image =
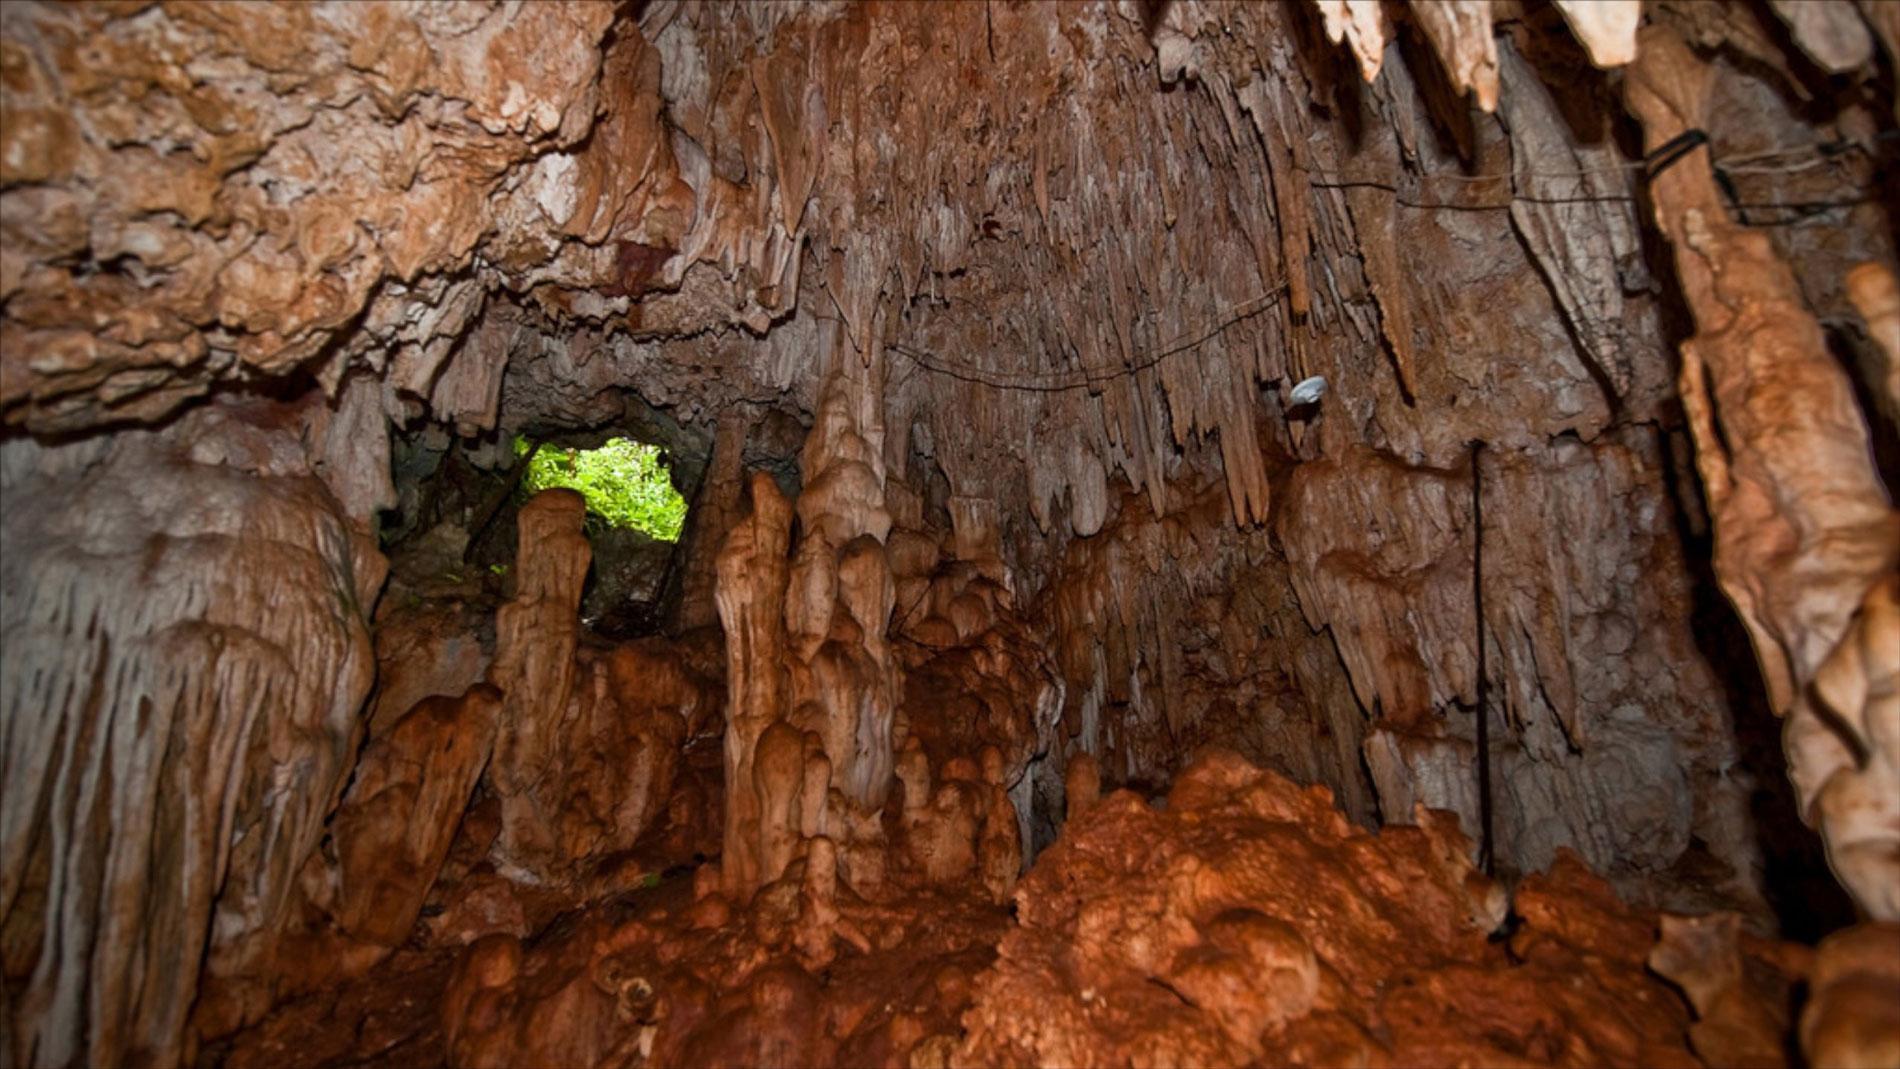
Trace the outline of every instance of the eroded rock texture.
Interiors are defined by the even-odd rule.
[[[489,678],[505,694],[488,781],[501,806],[501,829],[494,855],[505,872],[532,882],[573,882],[585,862],[630,849],[659,812],[671,788],[687,724],[711,698],[696,681],[669,660],[630,644],[603,651],[579,647],[579,602],[590,553],[582,528],[584,499],[571,489],[542,490],[520,510],[515,599],[498,612],[497,655]]]
[[[4,687],[0,694],[5,780],[3,924],[11,1061],[27,1065],[177,1063],[184,1053],[185,1024],[201,985],[241,983],[267,970],[295,879],[350,774],[374,667],[365,612],[383,581],[384,559],[351,525],[309,466],[291,414],[263,403],[207,407],[168,430],[48,447],[17,440],[5,446]]]
[[[1802,955],[1756,933],[1825,909],[1774,890],[1821,829],[1833,868],[1868,917],[1893,915],[1900,770],[1900,534],[1885,484],[1900,462],[1892,200],[1894,5],[1611,0],[786,4],[727,1],[251,5],[247,2],[0,4],[0,481],[4,502],[0,1003],[9,1062],[578,1064],[1233,1062],[1777,1063],[1797,1029],[1813,1058],[1878,1063],[1891,1049],[1876,925]],[[661,446],[694,510],[678,548],[596,533],[578,493],[517,494],[515,436],[574,443],[631,435]],[[1780,715],[1797,799],[1779,810],[1762,724]],[[1512,887],[1522,926],[1503,949],[1497,887]],[[1470,871],[1482,841],[1499,883]]]
[[[1789,765],[1805,811],[1828,839],[1830,862],[1865,912],[1882,921],[1900,917],[1900,654],[1895,592],[1900,586],[1900,522],[1874,465],[1865,420],[1848,379],[1831,357],[1814,316],[1802,305],[1793,274],[1766,238],[1729,222],[1705,153],[1699,152],[1656,182],[1656,220],[1669,237],[1698,333],[1683,346],[1682,392],[1717,533],[1716,570],[1751,636],[1775,710],[1785,717]],[[1663,28],[1645,34],[1646,54],[1628,87],[1631,106],[1644,121],[1646,142],[1658,146],[1700,122],[1709,105],[1710,69]],[[1825,17],[1802,17],[1803,35],[1824,32]]]
[[[371,941],[394,947],[410,933],[446,856],[473,788],[492,751],[502,695],[491,687],[478,684],[459,699],[425,698],[395,724],[388,735],[366,748],[358,763],[353,783],[330,827],[338,845],[340,874],[337,913],[339,928]]]
[[[1017,925],[998,946],[998,963],[978,978],[957,1064],[1102,1064],[1114,1061],[1207,1064],[1697,1064],[1684,1045],[1685,1007],[1642,967],[1654,921],[1622,905],[1568,855],[1517,893],[1524,924],[1511,939],[1513,953],[1485,937],[1506,913],[1505,892],[1471,867],[1456,825],[1439,815],[1374,836],[1350,825],[1322,788],[1301,789],[1230,754],[1214,753],[1185,772],[1160,810],[1123,791],[1105,798],[1066,830],[1018,892]]]

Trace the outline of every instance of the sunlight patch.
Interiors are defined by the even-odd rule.
[[[617,437],[594,449],[569,449],[543,444],[532,460],[522,483],[526,495],[557,486],[573,489],[584,495],[590,515],[609,527],[637,529],[660,541],[678,540],[688,506],[674,487],[658,447]],[[526,454],[534,444],[524,437],[516,437],[514,445],[516,457]]]

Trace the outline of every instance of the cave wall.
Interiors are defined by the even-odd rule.
[[[1026,857],[1061,819],[1070,764],[1157,791],[1200,745],[1234,745],[1302,781],[1327,784],[1355,820],[1405,821],[1416,802],[1474,816],[1473,444],[1484,497],[1486,680],[1496,721],[1501,859],[1529,871],[1571,845],[1632,894],[1672,902],[1679,868],[1712,856],[1726,902],[1753,898],[1755,857],[1723,682],[1695,647],[1683,532],[1710,524],[1687,470],[1677,343],[1710,320],[1676,206],[1646,228],[1641,129],[1616,94],[1640,21],[1690,44],[1707,68],[1702,124],[1730,186],[1698,209],[1737,213],[1756,259],[1788,265],[1784,291],[1853,365],[1885,368],[1877,296],[1849,268],[1895,260],[1874,135],[1890,131],[1894,21],[1731,4],[1385,7],[1206,3],[912,7],[654,2],[619,20],[611,4],[10,5],[0,8],[0,409],[6,456],[8,769],[4,925],[11,1048],[53,1061],[177,1055],[206,947],[210,978],[248,976],[271,949],[292,880],[341,795],[366,717],[394,726],[424,690],[448,697],[486,670],[484,650],[454,675],[370,707],[366,620],[382,575],[368,535],[400,498],[391,433],[457,436],[490,459],[524,426],[596,431],[642,403],[708,443],[679,620],[745,630],[717,554],[758,519],[761,468],[802,527],[759,542],[807,553],[755,601],[769,642],[730,653],[733,723],[797,720],[802,776],[822,751],[865,821],[907,772],[899,851],[928,868],[941,827],[1000,828],[993,789],[1008,792]],[[1868,651],[1833,674],[1859,746],[1889,753],[1878,657],[1886,610],[1852,590],[1802,642],[1800,680],[1841,647]],[[613,666],[567,650],[542,667],[586,677],[578,693],[505,695],[503,750],[567,717],[612,719]],[[855,668],[740,700],[780,639],[833,650]],[[282,647],[255,663],[215,642],[144,665],[153,634],[229,632]],[[799,712],[797,699],[847,692],[867,710],[863,756],[834,710]],[[873,475],[840,505],[811,486],[843,458]],[[1853,493],[1876,534],[1892,525],[1879,471]],[[1857,760],[1824,718],[1801,720],[1835,771]],[[171,880],[140,919],[121,905],[138,872]],[[827,383],[844,382],[853,448],[829,424]],[[114,934],[137,919],[166,944],[143,958]],[[524,871],[554,871],[580,848],[518,851]],[[816,807],[778,816],[808,842],[830,831]],[[1736,601],[1767,564],[1717,564]],[[1892,563],[1872,551],[1843,584],[1877,585]],[[187,557],[213,527],[237,567]],[[1293,406],[1294,383],[1325,378],[1318,406]],[[824,588],[851,556],[863,589]],[[175,811],[140,801],[187,779]],[[284,559],[303,577],[258,592]],[[1873,437],[1900,405],[1874,396]],[[1717,440],[1689,414],[1698,459]],[[48,897],[68,877],[95,891]]]
[[[384,579],[384,560],[313,472],[293,424],[273,405],[220,406],[198,410],[162,432],[135,431],[53,447],[17,439],[4,445],[4,611],[0,624],[8,662],[0,687],[5,783],[3,931],[11,1056],[23,1064],[177,1062],[202,972],[206,986],[268,968],[299,872],[351,772],[375,667],[366,615]]]

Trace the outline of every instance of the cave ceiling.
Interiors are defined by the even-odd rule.
[[[1097,527],[1106,480],[1125,479],[1162,511],[1183,466],[1221,474],[1237,523],[1264,523],[1274,503],[1256,439],[1293,453],[1307,429],[1283,413],[1293,383],[1325,375],[1336,399],[1317,435],[1448,468],[1473,439],[1513,447],[1654,417],[1671,390],[1668,362],[1650,358],[1671,313],[1638,222],[1639,154],[1614,89],[1635,49],[1635,5],[1118,4],[1089,6],[676,4],[662,0],[620,13],[611,5],[8,6],[6,81],[0,402],[7,424],[47,434],[162,419],[211,392],[311,381],[370,410],[351,423],[377,435],[434,420],[476,435],[502,422],[597,423],[623,387],[704,427],[735,402],[809,410],[825,362],[847,353],[886,380],[890,455],[923,451],[961,495],[1025,502],[1039,531]],[[1870,125],[1871,93],[1847,93],[1824,137],[1784,146],[1776,127],[1813,102],[1816,72],[1871,68],[1875,42],[1810,12],[1783,24],[1741,4],[1719,20],[1697,5],[1661,5],[1652,14],[1749,71],[1726,80],[1738,104],[1709,135],[1721,158],[1739,160],[1843,140]],[[1886,246],[1885,228],[1845,226],[1785,239],[1841,264]],[[1825,193],[1853,192],[1867,164],[1850,151],[1829,162]],[[1823,307],[1844,308],[1838,272],[1816,271],[1810,284]],[[1783,189],[1738,173],[1745,197]],[[501,404],[504,366],[527,384]]]

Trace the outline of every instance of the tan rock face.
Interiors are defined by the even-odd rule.
[[[4,487],[0,1005],[8,1063],[403,1061],[496,1064],[1372,1063],[1776,1061],[1797,1019],[1815,1058],[1887,1061],[1876,927],[1825,948],[1805,1014],[1789,1009],[1801,955],[1764,944],[1759,829],[1775,827],[1749,696],[1762,686],[1721,647],[1726,593],[1755,645],[1802,809],[1866,915],[1894,914],[1900,758],[1900,533],[1887,491],[1899,397],[1890,187],[1894,5],[1427,2],[981,4],[0,3],[0,487]],[[685,544],[660,578],[680,632],[610,646],[582,621],[610,599],[572,492],[508,504],[511,436],[593,436],[653,426],[705,463]],[[479,498],[501,502],[520,539],[506,578],[460,558]],[[1507,899],[1466,862],[1485,812],[1523,925],[1506,951],[1488,942]],[[1709,143],[1660,171],[1637,148],[1698,129]],[[378,615],[379,537],[412,574]]]
[[[1807,816],[1828,838],[1830,863],[1866,914],[1881,921],[1900,917],[1900,733],[1892,730],[1900,657],[1887,639],[1900,633],[1894,606],[1900,551],[1900,522],[1873,462],[1865,419],[1813,316],[1802,304],[1793,273],[1766,238],[1729,221],[1705,152],[1699,151],[1656,181],[1656,222],[1669,238],[1698,334],[1683,346],[1682,393],[1717,534],[1716,572],[1751,636],[1775,712],[1789,718],[1785,736],[1790,770]],[[1712,70],[1667,30],[1645,33],[1647,56],[1634,70],[1626,92],[1654,147],[1701,121],[1708,107]]]
[[[357,533],[310,469],[286,412],[268,404],[206,407],[165,432],[46,448],[18,441],[6,445],[4,745],[3,898],[11,1062],[22,1064],[177,1062],[195,996],[209,988],[235,995],[267,971],[297,876],[350,774],[360,729],[357,717],[375,672],[365,614],[383,581],[384,558]]]
[[[1655,921],[1620,904],[1567,854],[1551,874],[1526,883],[1518,896],[1525,923],[1512,939],[1513,957],[1485,936],[1503,912],[1486,903],[1491,885],[1465,861],[1463,839],[1448,820],[1371,835],[1350,825],[1321,788],[1300,789],[1229,754],[1212,754],[1183,774],[1161,810],[1119,791],[1078,817],[1017,891],[1017,925],[998,946],[998,963],[978,977],[956,1064],[1097,1064],[1120,1057],[1163,1064],[1431,1064],[1566,1060],[1626,1064],[1696,1064],[1682,1041],[1686,1010],[1641,963]]]
[[[439,275],[466,267],[493,222],[518,211],[505,187],[548,170],[535,157],[579,141],[594,124],[602,59],[598,43],[612,16],[606,3],[494,10],[475,4],[411,11],[378,3],[273,11],[236,4],[142,11],[121,6],[24,5],[8,12],[8,113],[6,187],[29,181],[105,225],[94,234],[33,230],[9,258],[6,282],[6,419],[45,428],[89,426],[113,418],[156,419],[220,379],[246,374],[281,374],[309,360],[383,293],[442,293]],[[529,201],[567,225],[602,199],[599,178],[585,173],[559,193],[529,183]],[[460,324],[427,354],[414,357],[439,365]],[[627,150],[628,122],[615,115],[612,149]],[[115,267],[103,272],[72,270],[74,254]]]

